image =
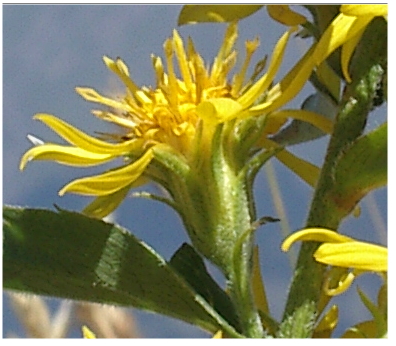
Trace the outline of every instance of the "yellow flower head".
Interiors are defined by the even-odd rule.
[[[164,44],[165,62],[156,56],[152,57],[156,80],[156,87],[138,87],[131,77],[127,65],[119,58],[113,60],[104,56],[105,65],[117,75],[126,87],[125,94],[118,98],[110,98],[102,95],[93,89],[79,87],[75,90],[86,100],[106,106],[106,110],[94,110],[93,114],[104,120],[117,124],[124,129],[124,133],[109,136],[109,141],[94,138],[50,114],[38,114],[34,117],[51,128],[70,144],[69,146],[47,143],[33,147],[24,154],[19,165],[22,170],[30,160],[53,160],[63,164],[79,166],[98,165],[122,156],[126,164],[99,175],[75,180],[60,189],[60,195],[69,192],[98,197],[85,209],[85,213],[98,217],[106,216],[124,199],[130,188],[143,184],[152,179],[164,182],[158,170],[149,170],[160,152],[178,157],[187,167],[196,164],[197,158],[203,161],[211,142],[215,127],[220,124],[239,121],[268,114],[262,134],[276,132],[290,116],[309,121],[329,133],[332,123],[317,115],[302,111],[291,113],[275,112],[278,108],[295,96],[307,80],[313,67],[307,54],[281,82],[273,84],[274,78],[280,66],[288,39],[295,28],[289,29],[276,44],[266,72],[254,82],[262,69],[256,70],[254,79],[246,80],[246,74],[251,57],[259,45],[258,39],[246,42],[246,57],[239,72],[229,79],[228,75],[236,63],[237,53],[233,48],[237,37],[237,24],[231,24],[227,29],[224,40],[211,67],[207,68],[201,56],[197,53],[191,39],[185,45],[176,30]],[[180,77],[175,74],[178,69]]]

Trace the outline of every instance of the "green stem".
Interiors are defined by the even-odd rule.
[[[248,229],[242,234],[240,236],[234,247],[233,254],[233,266],[232,271],[228,276],[228,289],[235,306],[240,319],[241,327],[245,335],[250,338],[263,338],[263,329],[260,316],[257,309],[254,298],[252,288],[252,258],[254,239],[254,230],[249,220],[250,225]],[[239,214],[242,207],[246,208],[246,204],[239,206],[235,203],[234,212]]]
[[[227,143],[230,135],[230,128],[224,127],[222,131],[217,132],[218,136],[214,136],[211,171],[220,207],[217,214],[220,228],[226,228],[228,235],[233,229],[233,236],[232,247],[228,248],[229,253],[227,261],[229,266],[224,266],[227,283],[231,298],[238,314],[243,334],[249,338],[263,338],[263,329],[260,317],[254,299],[252,287],[252,261],[254,238],[254,231],[251,226],[256,216],[254,201],[252,204],[252,195],[248,177],[250,173],[247,167],[238,170],[234,155],[230,155]],[[228,236],[220,235],[218,245],[222,246],[220,242]],[[262,160],[271,157],[268,153]]]
[[[325,160],[315,192],[306,224],[306,227],[323,227],[336,230],[343,218],[351,211],[340,208],[334,195],[335,185],[334,177],[332,173],[339,157],[363,132],[379,83],[383,77],[384,71],[383,65],[386,60],[386,25],[382,19],[375,19],[367,29],[356,51],[351,65],[352,83],[346,86],[341,106],[341,110],[336,119],[334,130],[327,151]],[[317,305],[320,297],[323,277],[325,267],[314,261],[313,254],[320,244],[313,242],[305,242],[301,247],[284,313],[284,319],[298,311],[313,303]]]

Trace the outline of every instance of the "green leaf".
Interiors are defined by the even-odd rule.
[[[364,292],[358,287],[357,290],[360,298],[365,306],[370,312],[371,313],[376,324],[377,335],[376,337],[380,338],[387,334],[387,322],[385,317],[381,310],[373,303],[370,300]]]
[[[49,210],[29,209],[8,206],[3,208],[4,229],[3,234],[3,287],[9,289],[64,298],[135,307],[160,313],[180,319],[212,332],[222,329],[234,336],[240,336],[171,266],[150,247],[119,226],[87,217],[81,214],[62,210],[58,213]]]
[[[175,253],[170,260],[169,264],[181,274],[184,278],[195,290],[199,294],[208,302],[212,305],[214,309],[230,322],[230,324],[239,329],[238,324],[238,320],[235,309],[230,298],[219,286],[213,279],[207,271],[204,262],[198,253],[188,244],[184,243]]]
[[[179,15],[178,21],[178,25],[191,24],[206,22],[229,22],[239,20],[249,16],[259,10],[264,5],[184,5]]]
[[[334,173],[336,184],[335,183],[334,197],[337,202],[338,206],[345,210],[352,210],[356,203],[368,193],[372,190],[386,185],[387,181],[387,124],[386,122],[373,131],[357,139],[338,160]]]

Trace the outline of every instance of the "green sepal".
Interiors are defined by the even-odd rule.
[[[372,315],[376,325],[377,335],[374,337],[380,338],[385,337],[383,336],[387,334],[387,321],[383,313],[380,308],[375,305],[359,287],[357,289],[359,296],[361,300],[365,306],[370,312]]]
[[[262,115],[260,116],[252,117],[240,120],[236,123],[235,128],[230,139],[234,154],[239,165],[242,166],[246,163],[248,158],[252,156],[252,149],[263,134],[263,129],[264,129],[268,119],[267,115]]]
[[[320,39],[321,36],[327,28],[331,22],[340,12],[340,5],[324,5],[321,4],[317,5],[304,5],[311,13],[314,19],[313,24],[309,26],[305,25],[313,35],[316,39]],[[341,78],[343,78],[343,76],[340,64],[340,49],[336,49],[327,59],[327,61],[335,73]]]
[[[193,324],[213,333],[220,329],[235,337],[240,336],[212,307],[204,298],[200,295],[160,256],[150,247],[119,226],[88,217],[81,214],[62,210],[58,212],[47,210],[33,209],[5,206],[3,210],[4,229],[3,234],[3,287],[6,289],[70,299],[134,307],[164,314]]]

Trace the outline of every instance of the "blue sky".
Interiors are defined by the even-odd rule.
[[[74,92],[75,86],[91,86],[104,93],[112,93],[122,90],[117,80],[106,68],[102,61],[102,56],[121,57],[128,65],[133,78],[138,85],[154,85],[150,54],[163,56],[162,44],[176,26],[181,5],[34,5],[5,5],[3,9],[3,202],[8,204],[52,208],[54,203],[66,209],[80,210],[89,200],[80,196],[68,195],[61,198],[56,192],[71,179],[103,170],[98,168],[78,169],[47,162],[30,163],[23,173],[18,170],[20,157],[31,146],[25,135],[29,133],[48,141],[58,141],[57,136],[42,124],[31,119],[35,113],[44,112],[53,114],[89,133],[109,130],[109,125],[99,121],[90,114],[91,105]],[[116,221],[129,229],[168,259],[187,238],[179,220],[172,210],[155,202],[138,199],[127,199],[115,214]],[[280,317],[290,279],[291,271],[288,258],[278,250],[283,237],[278,224],[270,224],[258,232],[257,241],[260,246],[262,266],[272,311],[276,317]],[[295,230],[303,227],[313,190],[274,160],[274,165],[291,228]],[[255,61],[270,53],[273,46],[286,28],[268,19],[266,11],[262,10],[241,22],[237,47],[243,50],[244,41],[259,36],[261,43]],[[377,201],[382,219],[386,222],[386,189],[380,189],[361,203],[362,215],[358,218],[349,217],[342,225],[341,230],[345,233],[358,238],[386,244],[386,235],[376,231],[370,213],[373,198]],[[194,327],[166,317],[133,310],[143,337],[206,337],[207,335]],[[225,27],[223,23],[180,27],[179,31],[183,37],[191,36],[206,61],[211,62],[221,42]],[[357,298],[356,290],[352,290],[338,300],[346,307],[341,317],[339,332],[357,319],[362,320],[370,316]],[[256,180],[256,191],[258,214],[276,216],[266,176],[264,172]],[[317,165],[322,162],[328,138],[323,138],[307,144],[295,146],[290,150]],[[288,49],[281,75],[302,54],[308,43],[301,40],[295,40]],[[20,330],[4,297],[3,333]],[[360,283],[373,297],[379,282],[375,276],[361,278]],[[374,127],[385,119],[386,110],[383,106],[369,121],[369,126]],[[298,107],[313,89],[309,87],[289,106]],[[79,335],[74,330],[71,336]]]

